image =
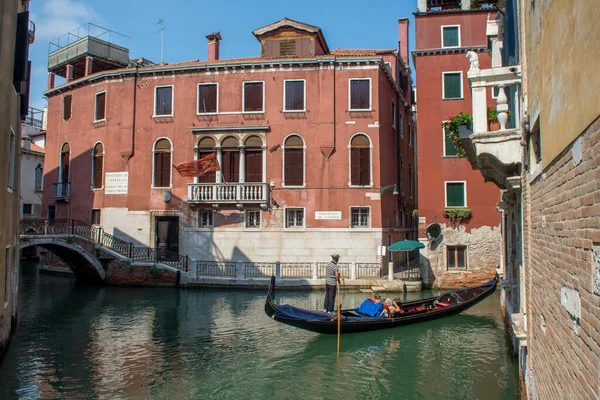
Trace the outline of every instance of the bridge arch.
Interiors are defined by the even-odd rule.
[[[76,276],[79,281],[102,283],[106,278],[106,273],[100,261],[81,246],[74,242],[70,242],[64,239],[55,237],[33,237],[31,238],[25,238],[20,244],[20,250],[34,246],[45,248],[55,254],[62,259],[65,264],[69,266]]]

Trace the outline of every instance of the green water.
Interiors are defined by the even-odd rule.
[[[336,358],[336,336],[325,336],[303,331],[274,322],[263,313],[265,291],[188,290],[103,287],[77,287],[71,279],[38,274],[34,265],[25,265],[21,276],[19,322],[9,350],[0,362],[0,399],[24,398],[109,399],[264,399],[515,399],[519,397],[517,366],[508,355],[497,294],[462,314],[431,322],[375,332],[342,335],[342,357]],[[323,292],[279,292],[285,302],[305,307],[322,308]],[[341,294],[344,306],[358,305],[365,296],[357,293]],[[404,297],[411,299],[432,295],[425,292]]]

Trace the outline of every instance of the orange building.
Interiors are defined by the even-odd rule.
[[[340,253],[346,261],[377,262],[377,247],[403,238],[414,229],[410,219],[415,197],[408,182],[415,179],[411,135],[411,83],[407,64],[408,44],[404,41],[399,50],[330,50],[320,28],[285,18],[253,32],[260,43],[260,56],[225,60],[219,59],[220,33],[209,34],[208,60],[155,65],[143,59],[129,61],[127,48],[89,36],[79,40],[91,45],[74,43],[58,48],[49,55],[48,120],[45,175],[44,215],[50,218],[73,218],[97,224],[113,235],[151,247],[166,248],[197,260],[268,261],[325,261],[332,250]],[[172,166],[212,154],[216,155],[222,170],[196,178],[180,176]],[[54,87],[54,74],[66,77],[66,84]],[[401,30],[408,31],[408,21],[401,21]],[[103,49],[93,55],[88,51],[91,47]]]

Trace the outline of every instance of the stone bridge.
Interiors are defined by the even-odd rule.
[[[73,219],[53,220],[26,219],[21,221],[20,242],[20,249],[35,246],[45,248],[58,256],[74,273],[78,280],[88,283],[106,283],[118,285],[161,285],[170,286],[179,284],[182,274],[185,278],[191,261],[188,257],[162,250],[145,247],[137,247],[132,243],[104,232],[102,228],[89,225]]]

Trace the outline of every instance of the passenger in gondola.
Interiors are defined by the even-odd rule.
[[[384,303],[384,310],[383,312],[387,314],[386,316],[390,318],[394,317],[395,315],[396,314],[403,313],[402,307],[396,302],[392,299],[387,297]]]

